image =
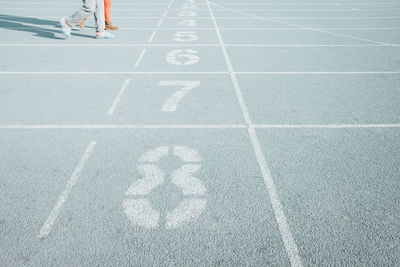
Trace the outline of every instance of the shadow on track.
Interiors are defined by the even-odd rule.
[[[35,37],[36,36],[44,38],[65,40],[65,38],[56,36],[58,35],[62,36],[60,29],[60,25],[58,21],[38,19],[38,18],[10,15],[0,14],[0,28],[6,29],[33,33]],[[78,36],[92,38],[96,37],[89,35],[81,34],[74,32],[73,35]],[[43,28],[39,26],[52,26],[56,29]]]

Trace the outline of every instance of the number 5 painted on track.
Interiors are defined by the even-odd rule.
[[[177,86],[181,87],[181,88],[168,98],[164,104],[163,105],[161,110],[164,112],[171,112],[176,111],[177,107],[179,103],[187,93],[188,93],[193,89],[199,86],[201,82],[199,81],[160,81],[159,84],[161,86]]]
[[[179,31],[175,33],[173,39],[174,41],[183,42],[191,42],[199,40],[199,38],[197,34],[197,32],[193,31]]]

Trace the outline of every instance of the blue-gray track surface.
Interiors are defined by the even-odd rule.
[[[59,19],[70,15],[83,4],[78,0],[0,0],[0,266],[338,266],[400,266],[400,2],[396,0],[246,0],[113,0],[112,15],[114,24],[121,27],[113,40],[96,40],[93,17],[88,20],[84,29],[73,28],[71,39],[64,39],[59,24]]]

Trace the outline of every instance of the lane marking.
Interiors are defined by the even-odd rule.
[[[314,31],[331,35],[349,38],[379,44],[383,44],[389,46],[400,47],[400,46],[395,44],[378,41],[358,37],[346,34],[337,33],[319,29],[291,23],[289,23],[282,21],[277,18],[269,18],[261,16],[257,16],[249,13],[243,12],[233,9],[227,8],[218,4],[211,2],[209,2],[213,5],[229,11],[247,16],[258,19],[265,20],[285,25],[290,26],[306,29],[311,30],[309,31]]]
[[[156,28],[159,28],[161,25],[163,21],[163,18],[161,18],[158,22],[156,26]]]
[[[112,115],[114,112],[121,98],[125,91],[131,80],[130,79],[126,79],[119,91],[112,104],[107,113],[107,115]]]
[[[319,71],[321,72],[315,71],[298,71],[286,72],[282,71],[270,72],[242,72],[238,71],[240,72],[236,72],[236,74],[248,74],[275,75],[332,75],[336,74],[345,75],[361,75],[382,74],[400,74],[400,71],[348,71],[344,72],[336,71]]]
[[[157,30],[154,30],[148,40],[148,41],[150,44],[153,40],[157,32]]]
[[[92,45],[88,44],[0,44],[0,46],[7,47],[7,46],[14,47],[141,47],[145,46],[152,47],[190,47],[219,47],[219,44],[156,44],[100,44]],[[226,47],[391,47],[400,45],[400,44],[395,44],[391,45],[387,44],[373,44],[364,43],[360,44],[225,44]]]
[[[57,125],[0,125],[0,130],[32,130],[39,129],[37,130],[77,129],[153,129],[241,129],[251,127],[249,128],[268,129],[317,129],[321,128],[323,129],[370,128],[400,128],[400,123],[390,123],[388,124],[255,124],[247,126],[246,124],[169,124],[116,124],[95,124]]]
[[[105,72],[71,72],[67,71],[65,72],[0,72],[0,74],[6,75],[10,75],[12,74],[16,75],[25,74],[36,74],[40,75],[45,74],[52,74],[56,75],[65,74],[79,74],[77,75],[84,74],[130,74],[134,75],[151,74],[227,74],[230,72],[224,71],[219,71],[211,72],[203,71],[197,72],[193,71],[181,72],[159,71],[150,72],[152,71],[139,72],[127,71]]]
[[[215,28],[219,43],[225,59],[226,63],[235,91],[236,96],[238,100],[244,120],[247,125],[251,125],[252,124],[247,107],[244,100],[237,78],[235,74],[229,57],[223,40],[219,29],[213,12],[210,5],[209,1],[207,0],[207,2],[212,21]]]
[[[150,72],[152,71],[144,72],[132,72],[128,71],[108,72],[71,72],[65,71],[67,72],[0,72],[0,75],[61,75],[65,74],[78,75],[93,74],[93,75],[116,74],[128,74],[135,75],[150,74],[154,75],[159,74],[197,74],[201,75],[208,74],[231,74],[227,71],[203,72],[195,72],[191,71],[183,72],[178,72],[158,71]],[[360,75],[383,74],[400,74],[400,71],[347,71],[343,72],[337,71],[299,71],[291,71],[287,72],[283,71],[264,71],[236,71],[235,74],[250,75],[301,75],[305,74],[310,75],[331,75],[335,74],[346,75],[352,75],[356,74]]]
[[[94,149],[96,145],[95,140],[89,143],[79,163],[74,170],[72,175],[68,181],[63,191],[59,197],[55,205],[49,215],[47,219],[40,230],[38,237],[39,239],[43,239],[47,237],[51,231],[54,224],[58,216],[63,205],[67,199],[69,194],[76,183],[79,177],[79,175],[84,168],[86,163]]]
[[[268,193],[274,212],[284,246],[292,266],[302,266],[301,260],[296,243],[292,235],[282,206],[277,193],[273,179],[263,153],[260,147],[257,135],[254,128],[247,128],[253,147]],[[207,3],[210,13],[225,59],[235,90],[245,122],[248,127],[252,124],[239,84],[228,54],[212,9],[209,0],[207,0]]]
[[[362,11],[358,8],[351,7],[343,4],[336,4],[336,6],[345,7],[343,8],[349,9],[353,11]]]
[[[182,125],[176,124],[167,125],[159,124],[122,124],[117,125],[113,124],[91,124],[83,125],[76,124],[78,125],[0,125],[0,130],[31,130],[36,129],[40,130],[47,129],[101,129],[229,129],[233,129],[246,128],[247,126],[243,124],[180,124]]]
[[[220,30],[226,30],[249,31],[247,30],[256,31],[308,31],[308,29],[291,27],[247,27],[249,28],[243,27],[238,27],[234,28],[230,27],[220,27]],[[326,27],[324,28],[318,27],[318,29],[323,30],[347,31],[364,30],[400,30],[400,27],[344,27],[338,28]],[[153,30],[157,29],[164,30],[182,30],[185,29],[181,27],[175,28],[177,27],[121,27],[120,30]],[[29,30],[33,27],[29,27],[23,26],[25,27],[9,27],[6,29],[13,30]],[[202,27],[196,27],[196,30],[214,30],[214,28]],[[44,26],[43,29],[54,29],[54,27],[48,26]],[[160,18],[160,20],[161,22],[164,20]],[[92,44],[95,46],[97,44]],[[89,46],[89,44],[86,45]],[[73,45],[75,44],[70,44]]]
[[[251,141],[264,181],[265,185],[267,189],[270,201],[274,211],[275,216],[284,245],[292,266],[302,266],[302,264],[297,245],[293,237],[285,215],[284,210],[281,203],[279,199],[278,193],[275,186],[274,181],[267,163],[259,142],[255,129],[250,127],[248,131]]]
[[[240,3],[231,3],[228,5],[241,6],[311,6],[332,6],[332,3],[305,2],[307,3],[244,3],[246,4]],[[34,4],[32,5],[39,4],[64,5],[68,5],[68,4],[72,5],[75,3],[67,2],[48,2],[50,1],[42,2],[17,2],[19,3],[8,1],[0,1],[0,4]],[[345,4],[352,5],[374,5],[372,6],[380,5],[384,5],[399,4],[399,2],[354,2]],[[151,5],[165,5],[161,2],[153,3],[142,3],[136,2],[132,3],[128,2],[117,2],[113,5],[146,5],[144,6]],[[201,5],[207,6],[205,3],[196,3],[196,5]]]
[[[391,124],[303,124],[305,125],[299,124],[262,124],[254,125],[254,128],[275,129],[341,129],[362,128],[400,128],[400,123],[395,123]]]
[[[170,9],[174,2],[174,0],[171,0],[168,6],[167,7],[167,8],[163,14],[162,17],[165,17]]]
[[[136,69],[140,64],[140,63],[144,56],[147,51],[147,50],[148,49],[144,48],[138,58],[134,66]]]
[[[364,12],[377,11],[395,11],[400,10],[400,8],[382,8],[366,9],[362,9],[346,6],[342,4],[334,4],[340,7],[344,7],[348,10],[339,9],[335,8],[325,9],[284,9],[258,8],[260,9],[252,8],[241,8],[240,11],[275,11],[280,12],[284,11],[295,12],[308,12],[312,11],[321,12],[338,11],[336,12],[351,11],[360,11]],[[37,8],[15,7],[0,7],[0,10],[25,10],[56,11],[60,10],[66,11],[64,10],[71,11],[77,10],[72,8],[67,9],[59,8]],[[130,8],[123,9],[116,8],[112,11],[164,11],[164,9],[154,8],[147,9],[145,8],[134,9]],[[208,11],[208,9],[204,9],[200,8],[195,11]],[[53,3],[48,2],[52,5]]]
[[[365,20],[370,19],[374,20],[395,19],[400,19],[400,16],[374,16],[376,17],[371,16],[361,17],[362,16],[354,17],[336,17],[338,16],[332,17],[307,17],[301,16],[293,17],[273,17],[262,17],[268,19],[277,19],[310,20],[308,19],[317,20],[342,20],[346,19],[355,20]],[[143,17],[137,16],[115,16],[112,18],[121,19],[136,19],[140,20],[145,19],[157,19],[161,18],[170,19],[181,19],[183,18],[178,16],[174,17],[152,17],[146,16],[148,17],[142,16]],[[218,17],[218,19],[229,20],[254,20],[254,18],[242,16],[240,17]],[[60,18],[55,16],[39,16],[35,17],[28,17],[34,19],[55,19]],[[200,19],[209,20],[209,17],[196,17],[196,19]],[[93,20],[93,18],[88,18],[88,20]],[[218,4],[213,3],[214,6]]]

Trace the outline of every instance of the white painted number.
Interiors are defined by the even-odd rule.
[[[180,11],[178,14],[178,16],[183,17],[193,17],[197,16],[196,12],[192,11]]]
[[[160,213],[152,208],[150,201],[146,196],[156,187],[165,183],[165,174],[156,164],[160,159],[169,155],[170,151],[168,146],[161,147],[157,147],[144,153],[139,160],[138,170],[142,178],[134,182],[126,191],[125,195],[131,197],[124,200],[122,204],[123,209],[128,218],[133,225],[148,228],[154,228],[159,227]],[[200,180],[192,175],[200,170],[201,166],[200,164],[201,160],[199,153],[195,150],[187,147],[179,146],[173,147],[173,155],[179,157],[183,162],[182,166],[172,172],[170,182],[181,189],[184,197],[180,205],[170,212],[165,215],[165,229],[173,229],[195,219],[201,215],[205,209],[207,201],[204,197],[206,189]]]
[[[181,9],[190,10],[192,10],[197,9],[197,5],[193,4],[186,4],[182,5]]]
[[[196,21],[192,19],[187,19],[189,20],[185,20],[177,23],[177,25],[182,26],[190,27],[194,27],[198,25],[197,24]]]
[[[188,93],[193,89],[199,86],[200,85],[200,81],[160,81],[159,85],[162,86],[171,86],[180,87],[180,89],[170,96],[163,105],[161,109],[164,112],[169,112],[176,111],[177,107],[179,103],[187,93]]]
[[[183,42],[191,42],[199,40],[199,38],[197,32],[191,31],[179,31],[175,33],[173,39],[174,41]]]
[[[197,63],[201,60],[197,54],[199,53],[195,50],[189,49],[177,49],[179,50],[174,50],[168,53],[166,57],[166,61],[171,64],[174,65],[192,65]]]

